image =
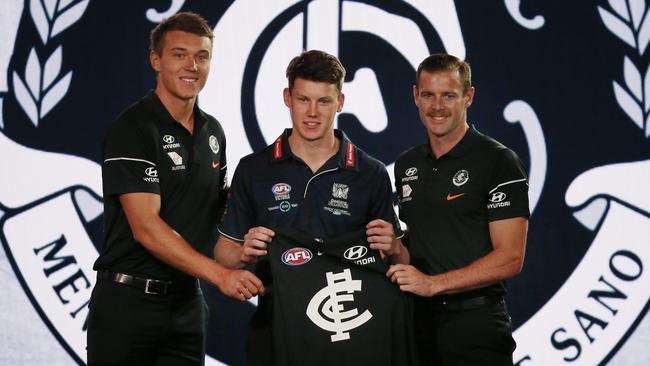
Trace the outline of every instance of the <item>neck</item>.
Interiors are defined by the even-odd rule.
[[[457,145],[460,140],[464,137],[469,127],[466,122],[456,129],[447,134],[441,136],[437,136],[429,133],[429,140],[432,151],[435,157],[438,158],[450,151],[453,147]]]
[[[160,100],[172,117],[183,126],[191,133],[193,133],[194,121],[194,116],[193,114],[196,97],[188,99],[182,99],[165,92],[162,88],[158,87],[155,91]]]
[[[325,138],[313,141],[304,140],[299,137],[297,133],[292,133],[288,139],[289,145],[293,154],[301,159],[309,166],[313,173],[314,173],[331,157],[339,151],[340,140],[332,133]]]

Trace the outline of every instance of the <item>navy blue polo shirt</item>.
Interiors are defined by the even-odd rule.
[[[273,228],[296,228],[321,237],[332,237],[361,228],[374,219],[383,219],[396,225],[397,220],[393,209],[391,183],[384,165],[354,145],[343,132],[335,130],[335,135],[340,141],[339,152],[333,156],[315,173],[299,158],[292,153],[288,141],[292,129],[287,129],[275,142],[259,152],[243,157],[234,174],[227,211],[219,230],[223,235],[241,242],[250,228],[258,226]]]
[[[104,242],[94,268],[98,270],[103,269],[161,279],[181,279],[188,276],[159,260],[134,239],[119,200],[121,193],[146,192],[160,195],[161,202],[160,217],[196,250],[206,253],[211,251],[216,237],[216,226],[221,216],[219,206],[223,206],[227,179],[226,172],[225,136],[219,122],[195,106],[194,113],[194,130],[192,135],[171,116],[154,92],[150,92],[142,99],[126,109],[110,126],[103,142],[103,160],[102,169],[104,204]]]
[[[522,163],[515,153],[494,139],[482,134],[472,127],[459,142],[446,154],[436,159],[428,142],[410,149],[399,156],[395,164],[395,182],[398,195],[400,219],[407,224],[409,236],[408,244],[412,263],[426,274],[438,274],[466,266],[489,253],[493,248],[489,232],[489,223],[496,220],[529,216],[527,175]],[[495,290],[503,292],[502,286],[496,285]]]

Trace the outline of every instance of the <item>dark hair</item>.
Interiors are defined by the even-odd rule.
[[[431,55],[422,61],[418,67],[416,74],[416,86],[418,86],[420,76],[423,70],[430,73],[441,71],[458,71],[463,88],[463,92],[465,95],[471,86],[471,68],[469,63],[458,58],[452,55],[446,54],[439,53]]]
[[[170,31],[178,30],[194,34],[203,37],[208,37],[212,44],[213,38],[213,32],[207,21],[201,15],[191,12],[182,12],[165,19],[152,30],[150,34],[150,50],[159,55],[162,55],[164,35]]]
[[[338,58],[323,51],[317,50],[304,51],[298,56],[294,57],[290,62],[286,70],[290,92],[293,88],[296,78],[300,78],[311,81],[324,82],[336,85],[337,91],[341,91],[346,72],[344,67]]]

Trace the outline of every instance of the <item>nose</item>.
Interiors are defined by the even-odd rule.
[[[443,98],[441,97],[435,96],[432,98],[431,107],[432,109],[437,111],[445,109],[443,102]]]
[[[309,117],[317,117],[318,113],[317,106],[317,101],[311,101],[309,104],[308,110],[307,112]]]
[[[196,71],[198,68],[197,62],[196,62],[195,58],[191,57],[188,57],[186,62],[185,67],[187,70]]]

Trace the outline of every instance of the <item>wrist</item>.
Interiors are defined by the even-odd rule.
[[[431,296],[435,296],[441,294],[444,290],[441,285],[443,281],[441,281],[440,275],[431,275],[427,277],[429,284],[430,297]]]
[[[213,273],[211,282],[215,285],[220,289],[221,289],[224,283],[225,278],[228,274],[232,270],[224,266],[217,264],[217,268],[216,269]]]

